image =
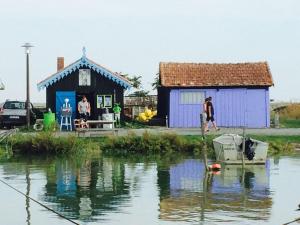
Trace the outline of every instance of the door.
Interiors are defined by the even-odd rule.
[[[76,104],[76,93],[73,91],[60,91],[56,92],[56,117],[58,121],[60,121],[61,111],[61,107],[62,109],[64,102],[65,104],[65,99],[69,99],[69,103],[72,108],[72,119],[75,119],[77,109]]]
[[[95,101],[95,96],[93,92],[89,93],[78,93],[77,91],[76,96],[76,102],[77,104],[81,101],[83,96],[84,96],[88,99],[87,100],[90,104],[91,110],[91,114],[89,118],[89,119],[98,120],[98,114],[97,116],[95,112],[96,112],[95,107],[96,107],[95,103],[94,99]],[[76,109],[76,115],[78,119],[79,117],[79,113]]]

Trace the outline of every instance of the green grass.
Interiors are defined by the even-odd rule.
[[[295,135],[289,136],[279,136],[259,135],[251,135],[249,136],[255,139],[267,142],[273,142],[288,143],[286,142],[293,143],[300,143],[300,136]]]
[[[285,128],[300,128],[300,119],[280,119],[280,127]]]

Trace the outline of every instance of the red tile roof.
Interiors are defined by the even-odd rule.
[[[219,64],[197,63],[169,63],[161,62],[159,66],[159,70],[161,85],[167,87],[201,87],[230,86],[273,86],[273,81],[272,76],[268,66],[267,62],[248,63],[238,63],[234,64],[230,63],[226,64]]]

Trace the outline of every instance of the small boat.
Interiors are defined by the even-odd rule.
[[[213,139],[213,144],[217,161],[227,164],[243,164],[243,152],[242,154],[243,137],[239,135],[235,134],[225,134]],[[245,142],[245,147],[244,160],[245,164],[265,164],[267,157],[268,143],[253,139],[247,138]]]

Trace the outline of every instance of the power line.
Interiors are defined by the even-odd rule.
[[[0,178],[0,182],[1,182],[17,192],[22,195],[38,204],[43,207],[52,212],[56,214],[62,218],[69,221],[70,222],[76,225],[80,225],[80,224],[66,217],[60,213],[55,211],[55,210],[52,209],[36,200],[20,191],[9,184],[1,179]]]

